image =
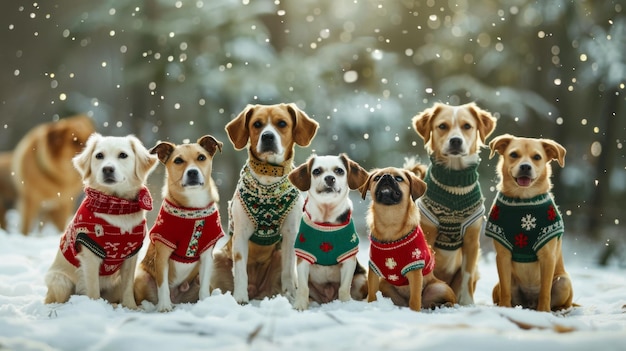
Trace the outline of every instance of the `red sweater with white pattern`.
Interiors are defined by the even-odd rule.
[[[370,257],[369,266],[377,275],[383,278],[393,285],[399,286],[408,285],[408,280],[405,275],[411,271],[417,269],[422,269],[422,275],[428,275],[434,268],[435,260],[425,239],[421,229],[418,225],[415,230],[398,240],[391,242],[379,242],[370,235]]]

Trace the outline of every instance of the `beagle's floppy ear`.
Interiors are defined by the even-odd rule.
[[[431,107],[426,109],[417,115],[413,117],[412,122],[413,126],[415,130],[422,138],[426,147],[430,148],[431,135],[432,131],[432,126],[431,122],[434,117],[440,112],[443,105],[440,103],[436,103]]]
[[[254,105],[247,105],[247,107],[234,119],[228,123],[225,127],[227,134],[235,149],[239,150],[245,148],[248,143],[249,137],[248,122],[253,114],[255,107]]]
[[[215,155],[217,151],[222,152],[222,149],[223,143],[219,141],[211,135],[205,135],[197,140],[197,143],[205,149],[211,156]]]
[[[176,147],[176,145],[170,142],[159,142],[153,147],[149,150],[150,154],[156,154],[160,162],[165,165],[171,154],[174,150]]]
[[[309,145],[313,139],[319,126],[317,122],[311,118],[303,111],[298,108],[295,103],[290,103],[288,104],[282,104],[282,107],[286,109],[291,116],[294,123],[293,132],[293,138],[295,143],[300,146],[305,147]]]
[[[503,155],[506,149],[514,137],[512,135],[508,134],[504,134],[495,138],[489,143],[489,147],[491,150],[489,157],[491,160],[497,151],[500,155]]]
[[[468,104],[468,108],[470,112],[476,119],[478,123],[477,128],[480,142],[480,146],[484,145],[487,138],[495,129],[497,121],[497,119],[491,115],[488,111],[484,110],[479,107],[474,103]]]
[[[416,174],[408,170],[404,170],[405,174],[410,184],[410,188],[411,194],[413,201],[417,200],[420,197],[426,192],[427,186],[425,182],[421,179]]]
[[[80,174],[83,179],[88,178],[91,174],[91,158],[97,144],[99,140],[103,138],[101,134],[94,132],[87,140],[84,148],[80,153],[73,157],[72,161],[74,166]]]
[[[377,169],[375,169],[368,173],[368,176],[366,180],[361,186],[359,189],[362,199],[365,200],[367,192],[369,189],[371,181],[374,176],[377,172]]]
[[[341,153],[339,156],[347,170],[347,177],[348,185],[350,189],[358,189],[362,186],[369,176],[368,172],[364,169],[357,163],[349,158],[346,153]]]
[[[155,167],[158,159],[156,155],[152,154],[147,150],[139,139],[133,135],[128,135],[130,142],[132,148],[135,153],[135,173],[137,177],[143,181]]]
[[[551,160],[555,160],[559,163],[560,167],[564,167],[565,161],[566,149],[561,145],[555,141],[548,139],[541,139],[541,142],[547,155]]]
[[[291,171],[288,175],[289,181],[297,188],[302,191],[308,191],[311,186],[311,169],[316,155],[312,155],[307,161]]]

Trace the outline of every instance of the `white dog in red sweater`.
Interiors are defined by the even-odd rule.
[[[133,281],[138,253],[142,245],[146,232],[145,211],[152,209],[152,199],[148,190],[144,185],[147,177],[154,168],[157,158],[149,152],[135,136],[117,137],[105,137],[95,133],[88,139],[85,149],[73,159],[74,166],[81,174],[85,187],[85,198],[71,222],[62,236],[58,252],[45,278],[48,289],[44,303],[62,303],[68,301],[72,294],[86,295],[93,299],[104,298],[112,303],[121,303],[124,307],[137,308],[133,293]]]

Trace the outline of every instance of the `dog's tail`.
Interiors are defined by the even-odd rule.
[[[425,178],[428,167],[424,164],[420,163],[416,157],[405,157],[405,161],[403,165],[403,168],[408,170],[414,173],[423,180]]]

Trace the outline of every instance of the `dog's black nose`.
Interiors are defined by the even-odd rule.
[[[115,171],[115,168],[110,166],[107,166],[102,168],[102,171],[105,177],[108,177],[113,175]]]
[[[458,137],[455,137],[450,139],[449,143],[451,147],[456,149],[461,147],[463,143],[463,139]]]
[[[273,142],[275,138],[274,134],[270,132],[266,132],[261,135],[261,140],[264,142]]]
[[[327,185],[330,186],[334,185],[336,181],[336,178],[334,176],[330,175],[329,175],[325,177],[324,176],[324,180]]]
[[[205,184],[203,183],[201,175],[198,169],[190,169],[186,171],[186,180],[183,181],[186,182],[182,185],[184,186],[194,186],[201,185]]]
[[[530,172],[532,170],[532,166],[528,164],[524,164],[526,163],[519,165],[520,171],[525,172]]]
[[[111,166],[106,166],[102,168],[103,178],[104,182],[108,184],[111,184],[116,182],[115,175],[115,168]]]
[[[382,204],[389,205],[393,205],[399,203],[402,199],[402,193],[393,175],[389,174],[385,174],[381,176],[381,177],[376,188],[375,193],[375,197],[376,201]]]

